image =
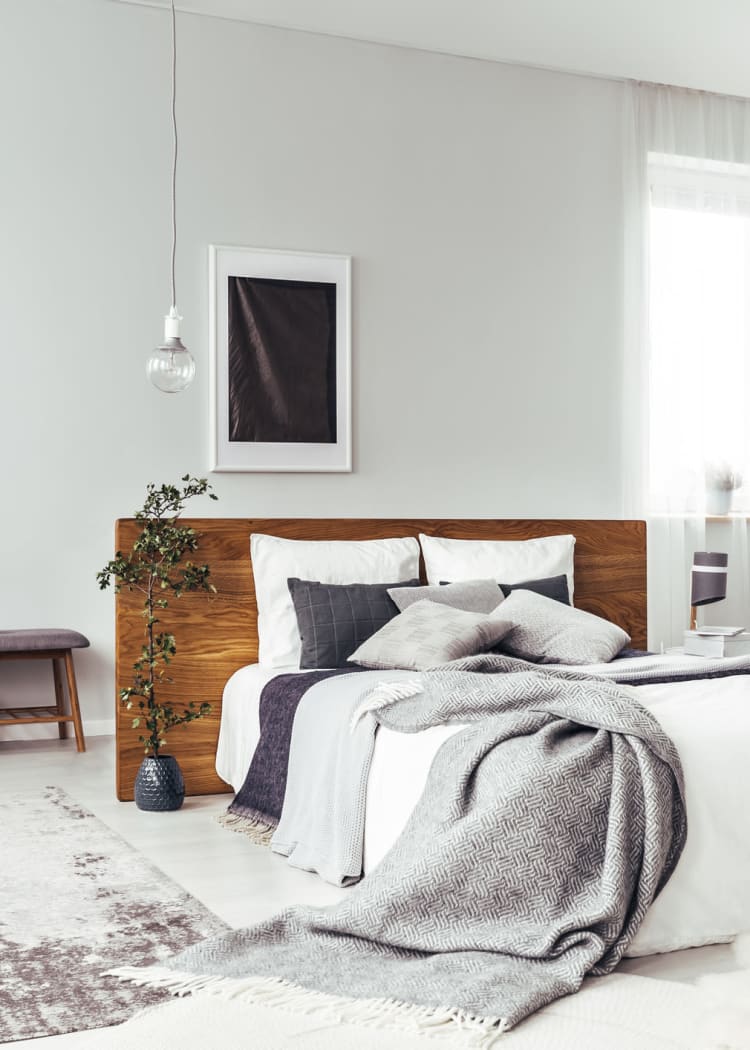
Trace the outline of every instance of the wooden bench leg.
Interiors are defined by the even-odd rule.
[[[63,686],[61,661],[57,658],[52,658],[54,686],[56,701],[56,710],[59,715],[65,714],[65,696]],[[65,740],[68,736],[68,722],[58,722],[59,738]]]
[[[80,711],[72,654],[72,651],[69,649],[64,652],[64,657],[68,689],[77,747],[78,752],[86,751]]]

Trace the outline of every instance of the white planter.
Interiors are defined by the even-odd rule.
[[[722,489],[706,488],[706,514],[713,516],[721,516],[729,514],[732,504],[734,490],[730,489]]]

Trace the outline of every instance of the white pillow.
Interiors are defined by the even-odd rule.
[[[428,583],[433,584],[490,578],[499,583],[512,584],[564,574],[567,578],[570,602],[573,603],[574,581],[574,555],[575,535],[560,535],[522,541],[471,540],[445,538],[420,534],[419,538],[425,562]]]
[[[251,534],[250,545],[258,612],[259,663],[271,667],[299,666],[301,646],[297,619],[286,580],[293,577],[319,582],[339,584],[364,583],[390,583],[419,577],[419,545],[414,537],[359,541],[314,541],[294,540],[263,534]]]

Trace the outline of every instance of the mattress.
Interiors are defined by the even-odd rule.
[[[223,694],[221,723],[216,756],[216,770],[220,777],[238,791],[243,782],[260,736],[259,713],[259,700],[263,688],[275,675],[303,673],[296,665],[288,667],[270,667],[259,664],[251,664],[237,670],[226,683]],[[457,727],[441,727],[441,731],[428,731],[421,741],[422,733],[410,738],[416,745],[416,755],[423,754],[430,756],[421,765],[416,798],[423,787],[432,757],[439,746]],[[378,778],[377,795],[388,791],[388,777],[384,776],[385,762],[391,760],[391,751],[395,760],[404,761],[406,756],[402,756],[399,742],[390,739],[401,735],[383,731],[383,741],[376,748],[377,767],[372,775]],[[621,660],[622,668],[643,666],[644,658]],[[591,665],[580,670],[595,673],[599,665]],[[406,744],[406,750],[411,752],[411,744]],[[659,656],[648,662],[659,662]],[[385,758],[379,756],[379,751],[385,752]]]

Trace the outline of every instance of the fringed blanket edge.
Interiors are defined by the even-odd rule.
[[[216,975],[198,975],[177,971],[164,967],[123,967],[106,971],[102,976],[114,977],[141,987],[164,989],[174,996],[201,994],[312,1015],[329,1024],[350,1024],[387,1029],[395,1029],[413,1035],[438,1036],[461,1036],[465,1046],[481,1050],[492,1047],[498,1037],[510,1029],[508,1022],[501,1017],[481,1017],[456,1007],[431,1007],[390,999],[359,999],[334,995],[308,989],[282,978],[266,977],[229,978]]]

